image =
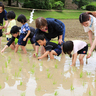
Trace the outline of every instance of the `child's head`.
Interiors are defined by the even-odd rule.
[[[19,27],[17,26],[13,26],[11,29],[10,34],[11,32],[12,36],[17,37],[19,34]]]
[[[35,39],[38,44],[41,45],[45,45],[46,41],[45,43],[46,39],[45,41],[45,35],[41,33],[42,34],[36,34],[36,35]]]
[[[9,11],[7,14],[7,18],[10,19],[15,19],[16,16],[14,12],[13,11]]]
[[[2,2],[0,2],[0,13],[2,13],[4,9],[4,6]]]
[[[22,23],[23,24],[27,22],[27,21],[26,17],[22,14],[18,16],[17,21]]]
[[[80,14],[79,19],[80,23],[84,26],[86,27],[90,26],[91,20],[90,15],[89,14],[85,12],[85,13]]]
[[[70,58],[71,57],[71,53],[73,49],[73,45],[74,46],[72,41],[67,41],[63,43],[63,51],[65,54],[69,54]]]
[[[38,18],[37,18],[35,22],[36,24],[36,28],[40,29],[41,30],[45,30],[45,29],[47,25],[47,20],[45,18],[41,17],[40,17]]]

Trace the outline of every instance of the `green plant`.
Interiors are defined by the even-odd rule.
[[[1,84],[0,86],[0,90],[2,88]]]
[[[20,94],[22,95],[20,96],[25,96],[25,92]]]
[[[20,81],[20,85],[22,85],[22,81]]]
[[[91,90],[89,90],[89,96],[93,95],[92,94]]]
[[[56,70],[58,67],[58,65],[56,63],[55,66]]]
[[[5,66],[7,69],[7,62],[5,62]]]
[[[49,71],[49,69],[46,69],[46,71]]]
[[[52,76],[50,73],[47,73],[47,76],[48,78],[52,78],[53,74]]]
[[[15,72],[15,77],[19,77],[20,73],[21,72],[16,73],[18,72]]]
[[[71,86],[71,90],[74,90],[74,88],[72,84]]]
[[[2,67],[2,71],[4,74],[4,67]]]
[[[37,91],[41,91],[41,87],[40,85],[37,89]]]
[[[36,66],[33,62],[32,68],[35,68]]]
[[[22,58],[20,56],[19,61],[22,61]]]
[[[33,69],[31,69],[31,74],[34,74],[35,70]]]
[[[59,94],[58,93],[56,90],[54,94],[55,96]]]
[[[83,72],[80,73],[80,78],[82,78],[83,74]]]
[[[91,75],[91,72],[87,72],[87,75]]]
[[[54,81],[53,84],[54,85],[58,82]]]
[[[6,79],[8,82],[9,77],[7,75]]]
[[[11,59],[11,57],[8,58],[8,63],[10,63]]]
[[[23,70],[21,69],[23,68],[19,68],[19,71]]]

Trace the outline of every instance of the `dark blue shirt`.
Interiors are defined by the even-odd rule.
[[[6,14],[7,16],[7,12],[4,8],[4,10],[1,14],[0,12],[0,24],[3,24],[3,19],[6,20],[8,20]]]
[[[35,31],[35,35],[38,33],[43,33],[47,39],[51,40],[51,38],[54,38],[60,35],[63,35],[63,31],[65,26],[64,23],[59,20],[52,18],[46,18],[47,22],[48,27],[47,25],[48,29],[48,33],[44,32],[39,29],[36,29]]]

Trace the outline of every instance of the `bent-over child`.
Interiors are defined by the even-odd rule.
[[[42,34],[37,34],[35,38],[37,43],[42,46],[44,46],[45,50],[44,54],[41,56],[37,58],[40,59],[41,59],[45,57],[49,54],[50,58],[50,59],[54,59],[54,55],[60,56],[59,55],[61,54],[62,50],[60,46],[61,45],[56,44],[52,42],[46,41],[45,36],[45,35],[41,33]],[[33,56],[36,57],[35,52]]]
[[[68,54],[69,56],[72,57],[72,65],[71,66],[75,65],[76,62],[76,59],[77,59],[77,55],[79,55],[79,60],[81,65],[82,64],[85,63],[83,62],[83,59],[86,53],[87,54],[88,46],[86,42],[80,40],[67,41],[63,43],[63,51],[65,54]],[[70,54],[72,53],[73,50],[73,55]],[[79,55],[80,54],[80,55]]]
[[[15,40],[15,38],[19,39],[20,35],[19,36],[20,32],[19,30],[21,29],[21,28],[17,26],[13,26],[11,29],[10,33],[12,36],[8,43],[6,45],[1,51],[2,52],[4,52],[6,48],[8,48]],[[29,36],[28,37],[30,40],[32,45],[35,45],[35,37],[34,36],[35,32],[34,34],[35,30],[33,27],[30,27],[30,31],[31,31]],[[34,46],[32,47],[34,48]],[[27,42],[26,41],[26,43],[27,43]],[[36,49],[34,49],[34,50],[35,50]]]

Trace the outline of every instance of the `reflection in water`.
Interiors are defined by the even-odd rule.
[[[89,59],[88,60],[88,64],[86,64],[86,56],[84,59],[84,66],[80,65],[79,61],[77,58],[76,66],[72,67],[70,67],[72,60],[68,55],[62,55],[62,56],[57,58],[57,60],[49,60],[46,58],[40,61],[39,61],[35,58],[32,57],[32,55],[34,52],[35,51],[31,51],[26,55],[22,54],[24,53],[19,53],[19,52],[15,54],[14,52],[11,52],[7,50],[5,53],[2,53],[8,58],[10,57],[11,59],[9,64],[8,62],[7,66],[5,63],[6,61],[4,57],[0,54],[0,59],[1,57],[0,64],[0,87],[0,96],[22,96],[22,93],[26,95],[24,96],[54,96],[54,94],[59,94],[56,96],[89,96],[89,94],[95,96],[96,92],[96,62],[95,57],[96,59],[96,53],[94,52],[92,57]]]

